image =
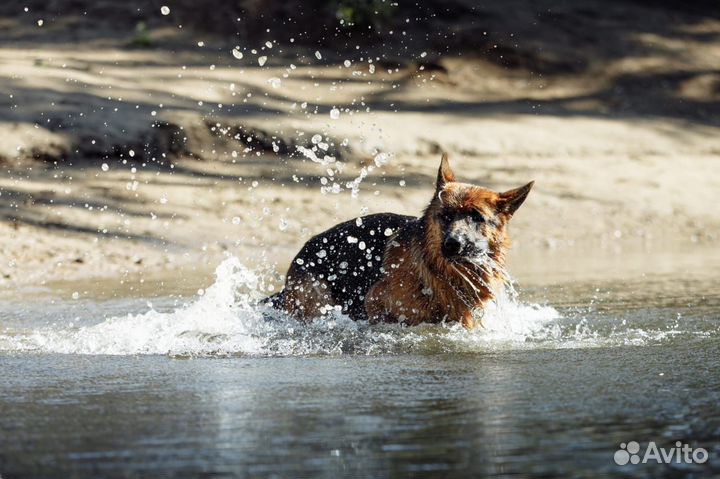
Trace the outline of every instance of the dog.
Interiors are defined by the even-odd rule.
[[[457,182],[445,153],[438,171],[435,192],[431,201],[420,218],[383,212],[343,222],[311,238],[294,258],[287,272],[284,289],[265,300],[270,304],[300,319],[311,319],[337,309],[355,320],[368,320],[372,323],[385,322],[400,322],[410,325],[423,323],[458,322],[468,329],[475,327],[472,311],[482,308],[508,279],[505,269],[505,257],[509,247],[508,222],[525,200],[535,182],[530,182],[522,187],[499,193],[475,185]]]

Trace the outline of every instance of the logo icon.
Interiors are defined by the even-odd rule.
[[[636,464],[640,463],[640,457],[638,454],[640,450],[640,446],[638,442],[632,441],[628,443],[620,443],[620,449],[615,452],[614,457],[616,464],[621,465],[625,465],[629,463]]]
[[[658,447],[655,442],[649,442],[645,451],[641,454],[639,442],[631,441],[627,443],[621,443],[619,448],[614,454],[613,458],[616,464],[623,466],[629,464],[645,464],[650,462],[654,462],[658,464],[669,464],[673,463],[680,464],[702,464],[707,461],[709,455],[707,450],[703,448],[697,448],[693,449],[690,445],[684,444],[680,441],[675,442],[675,447],[665,448]]]

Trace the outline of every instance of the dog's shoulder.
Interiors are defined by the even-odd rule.
[[[334,266],[334,259],[347,262],[351,265],[364,264],[363,258],[369,255],[382,257],[388,239],[405,229],[408,225],[412,225],[418,221],[416,217],[391,213],[379,213],[352,219],[336,225],[310,238],[296,256],[291,266],[294,272],[311,270],[320,271]]]
[[[416,217],[391,213],[378,213],[352,219],[338,224],[312,237],[306,244],[320,246],[330,244],[340,247],[346,244],[353,244],[361,241],[369,241],[378,240],[383,243],[389,237],[397,233],[407,225],[411,225],[419,221]]]

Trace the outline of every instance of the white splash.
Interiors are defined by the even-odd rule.
[[[34,352],[76,354],[203,356],[284,356],[309,355],[424,353],[450,351],[467,351],[474,352],[536,348],[559,348],[613,346],[661,341],[680,332],[673,330],[646,331],[627,328],[616,328],[606,331],[582,318],[563,318],[553,307],[521,303],[511,296],[503,295],[489,305],[478,317],[482,325],[469,332],[457,324],[422,325],[414,327],[399,325],[370,325],[366,322],[357,322],[337,312],[308,323],[299,322],[257,302],[267,294],[262,291],[262,278],[247,268],[236,257],[229,257],[216,268],[216,281],[191,303],[169,312],[161,312],[151,309],[143,314],[116,316],[90,326],[65,325],[26,330],[0,330],[0,352]]]
[[[16,337],[18,349],[62,353],[128,355],[135,354],[205,354],[243,352],[251,354],[262,352],[262,341],[255,337],[267,324],[259,310],[251,306],[258,294],[258,276],[243,266],[237,258],[232,257],[225,260],[216,270],[216,282],[203,293],[195,302],[170,313],[162,313],[151,310],[144,314],[123,316],[108,319],[96,325],[72,330],[39,330],[25,337]]]
[[[297,150],[307,158],[311,160],[324,166],[330,165],[336,161],[335,157],[330,155],[325,155],[321,158],[317,156],[313,146],[313,149],[302,146],[296,146]]]

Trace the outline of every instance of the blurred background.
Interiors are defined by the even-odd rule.
[[[259,0],[25,0],[0,3],[0,283],[11,287],[63,280],[104,277],[127,279],[166,274],[200,282],[227,251],[240,256],[245,263],[281,272],[306,238],[340,221],[379,210],[418,214],[429,200],[441,152],[448,152],[458,178],[501,191],[535,179],[536,187],[514,220],[511,270],[541,275],[573,269],[573,258],[583,258],[598,270],[649,251],[681,251],[699,255],[718,241],[720,174],[720,9],[716,1],[510,1]]]

